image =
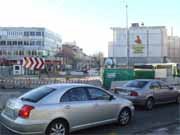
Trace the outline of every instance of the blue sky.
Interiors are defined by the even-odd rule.
[[[124,27],[126,23],[125,20],[125,3],[128,2],[129,23],[136,22],[144,22],[145,25],[150,26],[166,26],[169,32],[171,27],[173,27],[175,35],[180,35],[180,8],[179,10],[180,0],[0,0],[1,4],[0,13],[0,26],[37,26],[46,27],[58,33],[63,37],[63,41],[71,41],[76,40],[77,44],[84,49],[85,53],[92,54],[99,51],[103,52],[107,56],[108,45],[108,41],[112,41],[112,32],[109,28],[115,26]]]

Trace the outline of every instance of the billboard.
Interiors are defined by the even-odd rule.
[[[147,55],[147,49],[146,45],[147,41],[147,36],[146,36],[147,34],[145,32],[141,33],[137,32],[133,31],[135,32],[131,32],[130,35],[129,40],[130,38],[130,56],[133,57],[146,57]]]
[[[144,49],[145,47],[143,43],[142,45],[142,41],[140,36],[138,35],[137,34],[136,39],[134,42],[135,42],[132,46],[133,53],[136,54],[143,54],[144,53]]]

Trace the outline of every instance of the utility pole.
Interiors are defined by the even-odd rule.
[[[129,40],[129,33],[128,20],[128,7],[127,2],[125,8],[126,6],[126,23],[127,37],[127,66],[129,70],[130,61],[129,59],[130,55],[130,51]]]

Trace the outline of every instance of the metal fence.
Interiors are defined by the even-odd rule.
[[[52,80],[48,79],[0,79],[0,88],[7,89],[16,89],[27,88],[27,89],[31,88],[35,88],[42,85],[53,84],[70,83],[78,83],[89,84],[94,85],[100,87],[102,86],[102,84],[101,80],[97,79],[82,79],[66,80],[50,79]]]

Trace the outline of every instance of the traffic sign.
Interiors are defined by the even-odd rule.
[[[45,68],[45,60],[43,58],[35,57],[24,57],[23,59],[22,66],[25,68],[33,70],[40,70]]]

